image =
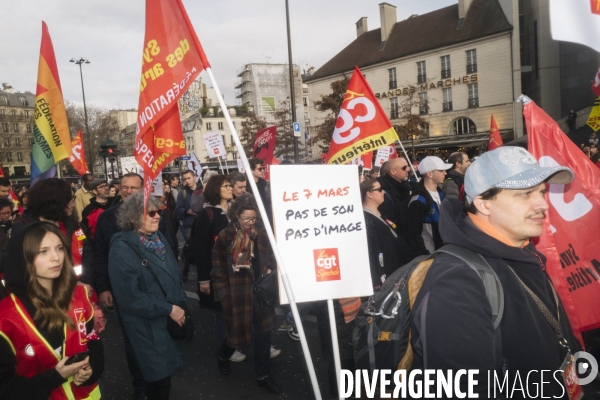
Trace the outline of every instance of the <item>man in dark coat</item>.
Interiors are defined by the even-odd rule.
[[[446,179],[442,187],[442,191],[445,198],[452,198],[464,201],[464,177],[467,169],[471,162],[467,154],[463,152],[455,152],[449,157],[448,161],[453,167],[449,171],[448,169]]]
[[[252,172],[253,177],[264,205],[267,215],[268,219],[273,227],[273,223],[271,201],[270,189],[268,181],[264,179],[264,172],[265,168],[263,159],[254,158],[249,160],[249,164]],[[251,185],[248,183],[246,186],[246,192],[254,194]]]
[[[468,207],[453,199],[442,202],[440,228],[444,242],[468,248],[483,257],[497,275],[505,296],[499,326],[495,329],[492,320],[492,308],[481,277],[464,262],[453,256],[442,254],[435,257],[412,307],[411,320],[411,343],[414,353],[413,369],[450,370],[455,373],[459,370],[479,370],[473,392],[481,398],[491,398],[495,386],[497,398],[522,398],[531,393],[543,393],[549,398],[569,398],[559,382],[561,375],[555,373],[566,358],[568,349],[572,355],[582,348],[573,335],[567,315],[546,272],[544,258],[529,239],[541,235],[548,204],[545,199],[546,183],[567,184],[573,179],[573,172],[565,167],[540,167],[533,156],[522,148],[505,146],[483,154],[468,169],[465,179]],[[555,323],[565,341],[560,340],[551,324],[552,319]],[[466,390],[468,377],[460,378],[460,387]],[[520,388],[512,396],[509,392],[516,386]],[[430,387],[430,392],[435,393],[436,387]]]
[[[385,198],[383,204],[380,205],[378,209],[381,214],[382,219],[391,221],[397,225],[401,225],[402,207],[402,203],[411,196],[411,188],[408,179],[407,181],[410,168],[405,158],[399,158],[393,159],[384,164],[381,177],[376,178],[385,192]]]

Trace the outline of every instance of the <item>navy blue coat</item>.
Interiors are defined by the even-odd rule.
[[[122,231],[113,235],[111,240],[108,266],[110,281],[127,336],[132,346],[143,376],[146,381],[156,381],[171,375],[175,369],[182,366],[183,340],[173,340],[166,329],[167,322],[173,306],[167,302],[158,284],[147,268],[143,266],[140,257],[125,241],[134,246],[144,257],[159,279],[164,289],[174,304],[186,301],[177,262],[163,235],[159,232],[159,237],[166,246],[166,258],[164,262],[152,252],[147,250],[133,231]]]

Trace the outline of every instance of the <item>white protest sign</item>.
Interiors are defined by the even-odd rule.
[[[200,177],[202,172],[202,166],[197,157],[193,152],[191,158],[188,162],[188,169],[194,171],[197,177]]]
[[[237,159],[237,167],[239,172],[244,173],[245,173],[245,169],[243,165],[243,163],[241,159]]]
[[[124,175],[128,173],[137,173],[143,177],[144,175],[144,171],[142,167],[138,163],[133,155],[132,157],[120,157],[122,170]],[[153,182],[153,190],[152,195],[157,196],[163,196],[162,171],[158,175]]]
[[[225,158],[227,153],[226,152],[221,134],[218,132],[209,132],[211,133],[204,134],[203,137],[209,158]]]
[[[357,167],[344,165],[313,166],[305,165],[273,165],[271,171],[271,187],[274,224],[276,228],[276,240],[297,302],[368,296],[373,293],[370,272],[365,224],[360,195]],[[289,303],[280,281],[280,294],[282,303]]]
[[[375,164],[374,166],[381,167],[381,165],[387,161],[388,161],[390,154],[390,148],[391,147],[387,146],[378,149]]]

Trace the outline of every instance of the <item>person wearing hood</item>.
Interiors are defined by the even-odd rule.
[[[423,255],[431,253],[442,246],[443,242],[439,233],[439,208],[444,196],[439,187],[444,181],[446,174],[446,170],[452,166],[443,162],[439,157],[433,156],[427,156],[420,163],[418,169],[422,179],[419,183],[415,185],[413,195],[409,202],[405,226],[406,238],[410,246],[417,255]]]
[[[67,251],[69,243],[59,228],[48,222],[34,222],[14,234],[10,240],[9,255],[12,261],[7,267],[5,276],[6,288],[10,294],[0,302],[0,399],[100,399],[100,392],[97,382],[104,369],[103,345],[94,329],[94,311],[85,286],[78,285],[71,258]],[[69,365],[65,362],[71,357],[81,352],[88,352],[88,357]]]
[[[505,146],[482,155],[466,170],[465,185],[468,205],[453,199],[444,200],[441,207],[440,233],[445,243],[461,246],[479,254],[492,268],[501,284],[504,302],[498,313],[501,317],[498,328],[494,328],[491,304],[480,276],[463,261],[451,255],[440,254],[435,257],[412,307],[411,322],[411,344],[415,353],[411,369],[460,370],[479,370],[473,391],[481,397],[515,398],[541,392],[548,398],[568,398],[561,375],[555,373],[570,354],[574,354],[582,348],[573,334],[569,319],[546,271],[546,259],[529,240],[542,234],[544,221],[549,206],[546,200],[546,183],[567,184],[573,180],[573,172],[567,167],[541,167],[530,153],[519,147]],[[461,388],[467,390],[467,374],[460,379]],[[508,393],[515,385],[521,389]],[[505,386],[501,394],[498,384]]]
[[[38,181],[29,191],[29,206],[19,221],[13,225],[12,234],[15,234],[33,222],[46,221],[53,223],[64,233],[70,243],[72,261],[80,282],[87,284],[90,291],[95,287],[95,276],[93,251],[90,243],[79,224],[73,216],[75,200],[69,184],[65,181],[57,178],[51,178]]]

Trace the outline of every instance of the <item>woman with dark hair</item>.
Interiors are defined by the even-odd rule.
[[[212,268],[211,275],[216,300],[221,303],[227,328],[226,336],[218,351],[218,367],[222,374],[229,375],[230,371],[229,359],[237,349],[249,345],[253,335],[255,348],[255,370],[258,386],[265,387],[270,393],[280,393],[281,389],[270,375],[270,356],[271,342],[270,331],[273,327],[275,319],[274,306],[261,307],[254,293],[252,279],[257,281],[268,274],[276,272],[276,262],[265,230],[256,225],[259,215],[256,202],[252,194],[243,194],[230,205],[227,214],[230,221],[226,228],[219,233],[212,251]]]
[[[77,284],[77,279],[68,250],[69,244],[60,229],[53,224],[45,222],[36,222],[29,225],[11,238],[9,252],[11,262],[7,267],[5,279],[10,296],[0,301],[0,398],[13,399],[19,398],[36,399],[101,399],[97,381],[103,371],[104,361],[102,343],[94,330],[94,310],[85,287]],[[82,359],[71,364],[66,363],[69,358],[81,352],[88,352]]]
[[[80,281],[88,285],[91,291],[95,276],[92,248],[81,227],[72,214],[75,202],[69,183],[63,180],[55,178],[50,178],[39,181],[28,191],[29,197],[28,206],[19,221],[15,223],[12,229],[13,235],[23,229],[29,224],[39,221],[47,221],[56,225],[66,236],[70,245],[73,264]]]
[[[112,235],[108,264],[109,276],[115,301],[121,317],[124,330],[133,350],[143,378],[147,383],[147,400],[168,399],[171,386],[171,376],[175,369],[182,366],[183,340],[174,339],[166,328],[169,317],[181,327],[185,322],[185,311],[176,305],[186,301],[176,258],[167,244],[166,238],[158,231],[160,217],[162,212],[159,200],[155,197],[150,197],[144,214],[144,195],[141,191],[125,199],[117,212],[117,222],[122,231]]]

